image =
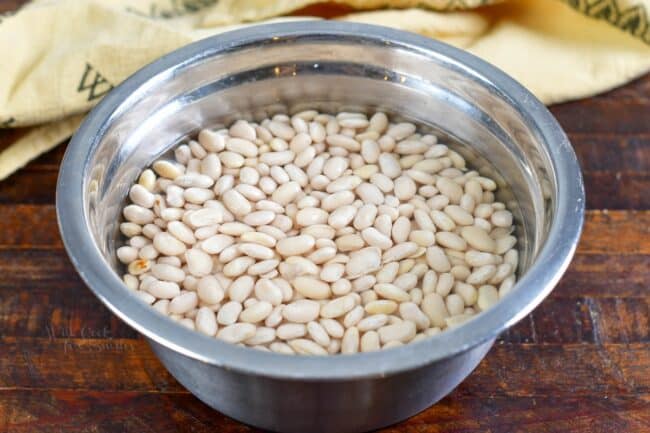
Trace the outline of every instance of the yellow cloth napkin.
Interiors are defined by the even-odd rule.
[[[17,127],[39,125],[0,154],[0,179],[4,178],[33,158],[50,149],[73,133],[84,114],[109,91],[141,66],[170,51],[196,40],[255,22],[268,21],[323,1],[315,0],[122,0],[34,0],[15,13],[0,18],[0,127]],[[626,82],[650,70],[650,0],[570,0],[567,4],[557,0],[514,0],[489,5],[492,0],[337,0],[345,13],[336,19],[385,25],[415,32],[461,47],[496,65],[520,81],[545,103],[553,103],[595,94]],[[278,19],[305,19],[295,16]]]

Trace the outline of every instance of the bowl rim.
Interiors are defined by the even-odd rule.
[[[497,337],[501,332],[523,318],[550,293],[570,263],[580,236],[584,219],[585,193],[579,164],[569,141],[559,124],[545,106],[525,88],[502,71],[471,54],[438,41],[407,32],[374,25],[329,21],[295,21],[287,23],[260,24],[206,38],[173,51],[139,70],[114,89],[90,112],[68,145],[59,173],[56,194],[56,206],[59,229],[69,258],[85,283],[110,310],[129,325],[156,343],[185,356],[220,367],[242,373],[284,379],[316,381],[379,377],[414,369],[458,354]],[[206,58],[258,42],[271,43],[297,38],[314,36],[335,37],[358,43],[369,42],[394,45],[441,59],[479,79],[508,98],[527,119],[543,141],[557,180],[554,219],[545,242],[533,264],[516,284],[515,289],[493,307],[472,319],[467,326],[460,326],[419,342],[376,352],[321,357],[315,356],[290,356],[244,348],[202,335],[178,325],[136,298],[114,288],[124,283],[119,276],[106,262],[93,240],[83,202],[84,190],[83,182],[92,151],[111,120],[122,113],[124,103],[157,81],[170,76],[174,70],[197,63]]]

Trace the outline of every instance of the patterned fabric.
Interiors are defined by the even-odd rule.
[[[592,18],[603,20],[633,35],[650,44],[650,2],[646,0],[636,2],[629,0],[562,0],[578,11]],[[230,17],[234,20],[245,21],[255,21],[289,13],[313,4],[325,3],[321,0],[222,0],[217,7],[217,14],[223,17]],[[496,3],[502,0],[336,0],[331,3],[343,4],[357,10],[368,10],[392,8],[404,9],[418,7],[441,11],[467,10]],[[196,3],[209,3],[211,0]]]
[[[591,18],[603,20],[619,28],[644,41],[645,43],[650,44],[650,5],[647,3],[642,3],[634,4],[628,1],[604,0],[598,0],[590,2],[583,0],[564,0],[568,5]]]
[[[0,180],[33,158],[51,148],[73,132],[84,114],[113,88],[139,68],[164,54],[198,39],[259,22],[271,20],[314,19],[314,15],[349,21],[384,25],[418,33],[462,48],[496,65],[519,81],[547,104],[588,96],[610,89],[650,70],[649,0],[335,0],[324,5],[322,0],[34,0],[18,11],[0,16],[0,58],[7,59],[0,68],[0,128],[36,127],[0,154]]]

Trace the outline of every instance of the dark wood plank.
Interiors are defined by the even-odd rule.
[[[0,204],[0,248],[52,248],[59,249],[63,248],[57,224],[56,210],[54,205],[8,204]]]
[[[497,395],[520,396],[553,396],[561,389],[575,396],[599,396],[610,393],[622,396],[633,396],[650,393],[650,375],[646,374],[650,366],[650,343],[621,344],[550,344],[538,345],[501,343],[494,347],[463,387],[465,394],[485,397]],[[142,339],[53,339],[0,337],[0,388],[93,390],[114,391],[178,391],[183,388],[166,372]]]
[[[642,174],[647,172],[650,165],[650,154],[647,150],[650,145],[650,135],[643,136],[639,135],[617,134],[605,135],[583,134],[570,134],[570,139],[580,162],[582,170],[586,173],[630,173]]]
[[[633,396],[650,393],[650,377],[647,373],[650,360],[650,345],[644,344],[618,345],[568,344],[550,345],[505,344],[496,345],[474,373],[463,389],[471,395],[503,395],[531,396],[542,395],[546,396],[563,395],[605,395],[609,394]]]
[[[586,192],[586,207],[589,209],[650,209],[650,195],[646,192],[650,190],[650,173],[634,173],[624,172],[612,173],[596,172],[590,173],[588,172],[583,174],[584,181]]]
[[[59,291],[66,288],[76,288],[83,284],[65,254],[62,250],[40,249],[0,249],[0,275],[11,275],[11,278],[6,278],[0,281],[0,288],[11,290],[21,290],[26,291],[31,288],[40,287],[49,290]]]
[[[422,413],[413,417],[407,421],[381,431],[385,433],[410,432],[445,433],[472,433],[479,432],[502,433],[562,433],[571,432],[582,433],[647,432],[650,425],[647,413],[650,408],[650,400],[645,398],[615,397],[604,396],[575,398],[571,396],[531,397],[500,397],[491,396],[480,398],[462,395],[463,384],[459,390]]]
[[[30,0],[3,0],[1,1],[0,2],[0,13],[4,13],[14,11]]]
[[[168,433],[175,432],[210,433],[214,432],[239,433],[259,431],[239,423],[220,414],[187,393],[157,394],[134,392],[75,392],[55,390],[43,393],[20,390],[10,392],[0,391],[0,431],[11,433],[84,433],[91,432],[106,433],[110,432],[131,433]]]
[[[610,398],[606,396],[583,398],[559,397],[497,397],[475,398],[459,396],[455,393],[440,402],[432,408],[396,426],[381,431],[385,433],[410,432],[445,433],[449,432],[460,433],[486,432],[503,433],[517,432],[536,433],[558,433],[562,432],[593,433],[629,432],[635,431],[647,432],[649,427],[647,412],[650,406],[647,400],[618,397]]]
[[[312,16],[330,19],[356,11],[352,7],[334,2],[323,1],[318,4],[308,6],[297,10],[291,13],[291,15],[298,16]]]
[[[592,344],[613,343],[650,343],[650,296],[642,298],[624,298],[554,297],[548,298],[530,314],[515,326],[506,331],[499,339],[506,343],[564,344],[588,343]]]
[[[561,104],[550,107],[551,111],[556,117],[565,131],[569,133],[600,133],[607,134],[612,133],[636,135],[650,133],[650,125],[647,121],[648,103],[644,100],[637,101],[633,100],[626,100],[622,101],[614,99],[604,98],[600,99],[592,99]]]
[[[187,394],[154,394],[127,392],[115,393],[54,391],[45,393],[35,393],[21,390],[14,393],[0,392],[0,406],[14,407],[17,409],[3,417],[0,408],[0,428],[4,427],[1,420],[5,419],[5,428],[12,432],[71,432],[143,432],[205,432],[212,431],[245,432],[249,429],[217,413]]]
[[[138,333],[115,316],[79,281],[75,285],[58,287],[34,285],[26,292],[18,291],[13,288],[0,288],[0,327],[3,336],[26,337],[38,337],[54,339],[79,338],[137,338]]]
[[[614,254],[650,254],[650,211],[606,211],[588,211],[581,239],[579,244],[578,251],[584,254],[592,253],[599,254],[603,253]]]
[[[623,298],[628,297],[641,297],[648,296],[648,287],[650,287],[650,255],[621,255],[595,254],[585,254],[577,253],[566,273],[550,296],[555,297],[579,296]]]
[[[260,430],[241,424],[211,409],[200,401],[185,393],[164,393],[122,392],[104,393],[89,391],[80,392],[61,390],[46,391],[19,390],[15,391],[0,391],[0,428],[11,433],[51,433],[64,431],[68,433],[105,432],[140,433],[151,432],[206,433],[219,432],[230,433],[259,432]],[[476,397],[454,392],[431,408],[403,422],[380,431],[384,433],[408,432],[413,433],[463,433],[486,432],[513,433],[517,432],[562,433],[569,431],[579,433],[646,432],[650,421],[650,398],[640,398],[600,396],[577,398],[569,396],[555,397]]]
[[[58,170],[46,170],[34,169],[29,165],[24,168],[14,173],[6,179],[0,182],[0,204],[55,204],[56,181],[58,173]]]
[[[16,250],[0,250],[0,274],[6,275],[10,272],[14,277],[0,281],[0,335],[29,337],[62,338],[72,337],[135,338],[137,333],[111,313],[92,293],[81,280],[63,251],[47,249],[41,250],[20,249]]]
[[[137,391],[170,391],[177,392],[184,389],[166,372],[143,339],[95,338],[22,338],[0,337],[0,388],[78,389],[89,390],[102,390],[108,392],[124,390]]]
[[[23,136],[28,132],[29,128],[11,128],[13,129],[5,128],[0,128],[0,151],[4,150],[7,147],[12,143],[17,140]]]

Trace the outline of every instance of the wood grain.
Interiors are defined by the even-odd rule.
[[[467,395],[482,397],[497,395],[522,396],[550,396],[555,394],[559,382],[574,396],[584,395],[597,396],[607,393],[628,396],[650,393],[650,375],[646,374],[650,359],[650,343],[617,344],[613,343],[593,344],[536,344],[499,342],[492,350],[463,387]],[[51,389],[121,391],[181,392],[183,388],[166,372],[142,339],[96,338],[75,337],[65,338],[24,338],[0,337],[0,389]],[[533,371],[539,374],[524,374]]]
[[[14,11],[28,1],[29,0],[4,0],[0,1],[0,13],[5,13],[9,12]]]
[[[548,344],[578,344],[583,343],[592,344],[615,343],[619,344],[650,343],[650,298],[607,298],[569,297],[552,297],[546,300],[525,319],[504,333],[499,340],[505,343]]]
[[[612,297],[621,299],[648,296],[648,287],[650,287],[650,255],[623,255],[593,254],[585,255],[578,253],[566,273],[550,296],[553,297],[573,294],[592,297]]]
[[[610,93],[551,107],[572,142],[584,173],[588,210],[583,234],[572,265],[550,296],[531,314],[503,334],[473,374],[441,402],[406,421],[382,431],[393,433],[483,432],[502,433],[650,433],[650,209],[650,76],[646,76]],[[58,233],[54,204],[57,171],[65,150],[65,144],[38,158],[0,185],[0,303],[0,433],[228,432],[259,431],[217,413],[192,396],[170,376],[138,334],[110,313],[84,285],[67,258]],[[0,150],[21,136],[25,130],[0,130]],[[300,13],[337,15],[346,11],[343,7],[324,9],[320,6]],[[0,13],[14,9],[24,0],[0,0]]]
[[[647,151],[647,147],[650,137],[637,135],[615,134],[602,135],[588,134],[570,134],[570,139],[584,171],[591,173],[599,172],[604,173],[611,173],[624,172],[632,174],[640,174],[647,173],[650,162],[650,156]]]
[[[650,254],[650,243],[646,242],[650,237],[650,211],[588,211],[578,251],[584,254],[594,253],[599,254],[605,252],[609,254]]]
[[[562,104],[551,107],[551,111],[558,119],[563,128],[567,133],[612,134],[623,134],[633,136],[646,135],[650,134],[650,124],[644,119],[647,115],[648,103],[645,99],[638,100],[628,99],[623,101],[615,99],[601,98],[584,101],[579,101]]]
[[[80,392],[61,390],[41,391],[19,390],[15,391],[0,391],[0,428],[13,433],[34,433],[55,432],[78,433],[97,432],[146,433],[175,432],[186,433],[250,433],[259,431],[217,413],[190,395],[182,393],[103,392],[91,391]],[[427,410],[404,422],[383,430],[384,433],[465,433],[486,432],[509,433],[563,433],[568,432],[585,433],[640,432],[646,431],[649,420],[650,400],[616,396],[576,397],[567,396],[543,397],[491,396],[479,399],[462,394],[462,386],[435,405],[437,410]],[[30,403],[21,408],[23,402]]]

